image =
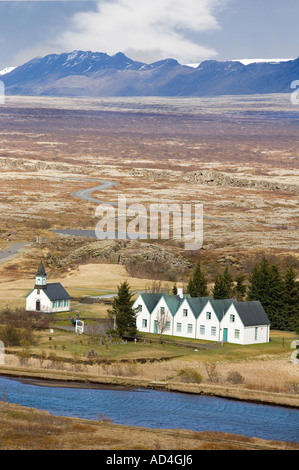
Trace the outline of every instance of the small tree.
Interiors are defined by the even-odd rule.
[[[198,261],[194,272],[193,275],[189,281],[187,288],[187,293],[188,293],[193,297],[205,297],[209,295],[207,285],[207,281],[204,272],[202,271],[200,261]]]
[[[296,279],[296,272],[291,265],[287,270],[284,277],[283,281],[284,293],[283,298],[284,302],[283,317],[283,325],[284,329],[297,331],[299,328],[299,317],[298,313],[299,311],[299,283]]]
[[[117,334],[121,337],[128,336],[132,337],[136,335],[137,331],[136,324],[136,319],[137,309],[133,309],[134,300],[133,302],[131,294],[129,286],[126,280],[118,288],[118,294],[114,299],[112,305],[112,309],[108,309],[108,315],[115,317],[116,329]]]
[[[156,317],[156,321],[158,322],[158,329],[159,339],[159,343],[162,343],[162,334],[166,331],[169,321],[170,317],[170,313],[168,309],[167,310],[166,312],[161,311],[161,309],[160,309]]]
[[[261,303],[271,323],[272,328],[284,329],[282,317],[282,314],[284,306],[284,301],[283,297],[284,289],[283,280],[278,268],[275,264],[271,264],[264,256],[261,261],[255,265],[249,277],[249,282],[250,282],[248,290],[247,300],[259,300]]]
[[[226,267],[222,275],[218,274],[216,277],[214,286],[213,291],[213,295],[214,299],[227,299],[232,297],[233,293],[233,279],[228,270],[228,267]]]
[[[237,300],[239,301],[243,301],[244,298],[246,293],[246,286],[244,283],[245,277],[242,275],[237,275],[235,279],[236,284],[234,288],[234,292]]]

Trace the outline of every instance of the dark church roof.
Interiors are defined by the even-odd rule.
[[[37,275],[46,276],[46,272],[42,261],[41,261],[37,271],[36,274]]]
[[[71,297],[68,293],[60,283],[49,283],[51,284],[47,284],[46,288],[43,289],[44,292],[50,300],[62,300],[71,299]]]

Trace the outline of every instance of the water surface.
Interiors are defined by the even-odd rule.
[[[101,416],[109,417],[114,423],[152,428],[175,429],[187,429],[197,431],[217,431],[243,435],[249,437],[258,437],[270,440],[288,441],[299,442],[299,410],[277,406],[271,406],[206,396],[141,389],[98,389],[50,387],[30,384],[6,378],[0,377],[0,398],[5,394],[5,399],[9,402],[48,411],[53,415],[75,417],[86,419],[97,419]]]

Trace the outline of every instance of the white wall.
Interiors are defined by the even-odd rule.
[[[174,317],[174,336],[179,336],[189,338],[196,338],[196,319],[186,299],[185,298]],[[179,322],[181,325],[181,333],[177,329],[177,325]],[[188,315],[186,317],[184,314],[184,309]],[[188,324],[190,326],[188,329]]]
[[[166,321],[170,323],[170,325],[169,329],[165,329],[162,334],[169,335],[173,335],[173,330],[174,324],[173,317],[163,297],[161,297],[161,298],[154,309],[151,315],[151,323],[150,327],[151,331],[149,332],[154,333],[155,331],[155,321],[160,321],[161,317],[161,307],[164,308],[166,319]],[[158,328],[158,332],[160,335],[160,332]]]
[[[136,317],[136,326],[138,331],[143,332],[151,332],[151,316],[147,308],[147,307],[142,298],[140,294],[133,305],[133,309],[138,308],[139,304],[141,307],[141,311],[138,311]],[[145,328],[143,325],[143,320],[147,320],[147,325]]]
[[[204,340],[215,341],[219,341],[219,327],[220,329],[219,321],[209,300],[203,309],[200,314],[197,320],[197,331],[196,338]],[[202,331],[202,327],[204,327],[204,334]],[[210,318],[208,318],[208,314],[210,314]]]
[[[260,325],[256,327],[245,327],[244,330],[244,340],[243,344],[256,344],[269,342],[269,332],[270,328],[269,325]]]
[[[182,303],[174,316],[170,312],[163,297],[160,299],[151,315],[140,295],[134,303],[134,308],[142,304],[142,311],[137,313],[136,323],[138,331],[143,332],[155,333],[155,320],[158,320],[160,316],[160,308],[164,307],[165,313],[168,317],[167,319],[170,323],[170,329],[164,331],[163,335],[171,335],[186,338],[218,342],[223,340],[224,329],[227,328],[227,342],[238,344],[252,344],[269,342],[269,336],[270,326],[266,325],[262,325],[249,327],[244,327],[238,313],[233,304],[229,308],[220,322],[209,300],[199,315],[196,319],[190,306],[186,298]],[[147,320],[147,326],[143,328],[142,320]],[[177,331],[177,324],[181,322],[181,331]],[[192,325],[192,332],[188,331],[188,325]],[[184,316],[184,309],[187,309],[187,316]]]
[[[221,341],[223,336],[223,329],[227,328],[228,332],[228,336],[227,341],[232,343],[245,345],[248,344],[255,344],[269,342],[269,332],[270,328],[269,325],[264,325],[250,326],[246,327],[244,326],[234,305],[231,305],[227,311],[221,324]],[[231,318],[233,314],[234,318]],[[239,337],[237,336],[239,331]]]
[[[227,311],[221,323],[221,340],[223,339],[224,329],[225,327],[227,330],[227,342],[238,344],[244,344],[244,326],[240,318],[238,313],[232,304]]]
[[[39,295],[37,289],[35,289],[26,297],[26,311],[36,311],[36,303],[39,299],[41,308],[40,309],[41,313],[55,313],[69,311],[70,309],[70,304],[71,302],[69,298],[68,302],[68,306],[65,306],[62,300],[60,306],[52,307],[52,302],[46,295],[42,288],[39,291]]]

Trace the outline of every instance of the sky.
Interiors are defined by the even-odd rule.
[[[0,69],[7,67],[21,65],[36,56],[44,56],[51,53],[70,52],[74,50],[85,50],[105,52],[111,55],[122,52],[132,59],[148,63],[171,57],[183,64],[198,63],[205,59],[226,60],[249,59],[295,58],[299,56],[298,32],[299,0],[99,0],[95,1],[83,0],[50,1],[40,0],[0,1]]]

